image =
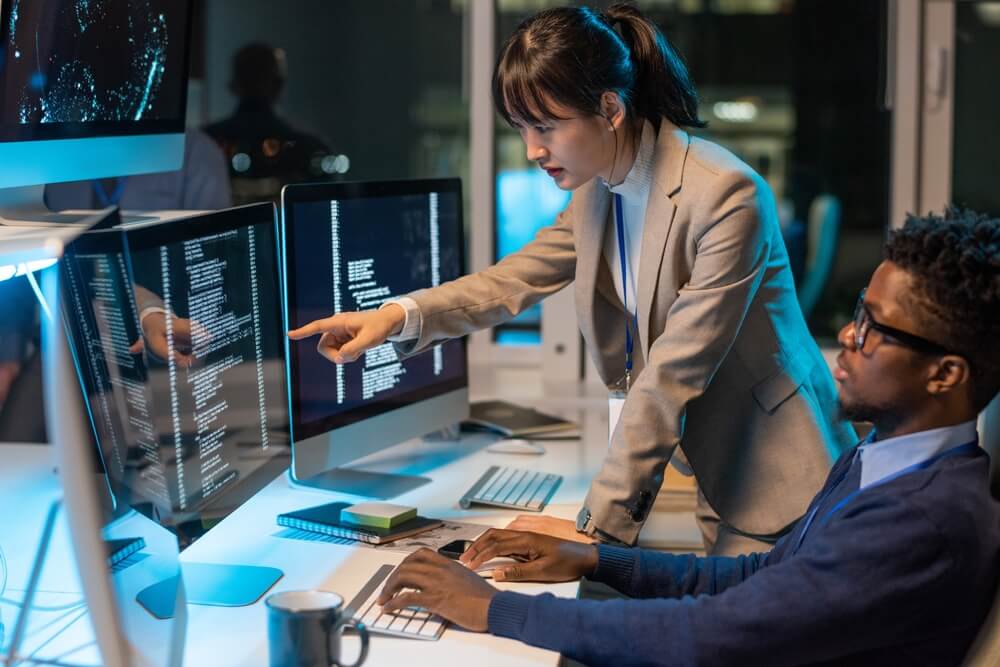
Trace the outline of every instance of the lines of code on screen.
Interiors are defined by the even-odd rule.
[[[436,286],[460,276],[461,266],[458,197],[450,192],[361,198],[296,204],[295,255],[295,312],[289,314],[293,327],[338,312],[375,309],[389,300],[418,289]],[[425,353],[402,360],[389,342],[369,350],[353,364],[334,365],[318,354],[315,340],[294,343],[291,354],[295,356],[298,421],[309,424],[341,415],[343,424],[433,395],[465,372],[464,348],[457,340],[433,346]]]

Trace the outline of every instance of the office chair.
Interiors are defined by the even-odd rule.
[[[965,667],[995,667],[1000,664],[1000,587],[998,587],[992,608],[966,658]],[[1000,498],[1000,395],[985,409],[980,420],[980,431],[982,447],[991,455],[991,486],[994,497]]]
[[[980,631],[963,664],[964,667],[996,667],[1000,662],[1000,588],[999,586],[991,610]]]

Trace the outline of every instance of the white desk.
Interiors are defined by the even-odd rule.
[[[63,495],[55,472],[51,448],[43,445],[17,445],[0,443],[0,545],[6,558],[7,570],[6,590],[0,603],[0,621],[4,626],[4,639],[0,644],[0,654],[9,644],[20,609],[11,602],[21,601],[34,562],[45,519],[51,505]],[[31,611],[19,654],[52,659],[57,657],[87,665],[99,664],[99,657],[89,617],[82,608],[56,611],[40,610]],[[60,511],[41,574],[34,605],[56,607],[83,601],[82,588],[73,557],[65,512]]]
[[[410,441],[385,450],[358,462],[363,469],[426,476],[433,481],[397,498],[393,501],[416,506],[425,516],[503,527],[519,512],[489,508],[461,509],[457,501],[490,465],[499,464],[558,473],[565,478],[544,513],[573,520],[602,461],[607,447],[606,397],[575,384],[543,385],[537,371],[473,370],[471,394],[477,399],[501,397],[557,414],[581,423],[584,439],[545,442],[546,453],[540,456],[489,453],[483,450],[492,439],[488,436],[465,437],[461,442]],[[279,513],[352,497],[293,487],[283,474],[181,554],[182,561],[255,564],[279,568],[286,574],[270,592],[315,588],[337,592],[349,602],[381,564],[401,562],[405,553],[277,537],[282,530],[274,520]],[[368,665],[414,664],[439,666],[456,665],[556,665],[559,655],[485,634],[468,633],[450,626],[439,641],[431,642],[372,636]],[[248,607],[228,608],[188,605],[185,665],[267,665],[266,609],[262,601]],[[651,523],[668,532],[672,542],[700,544],[700,537],[692,515],[655,513]],[[576,583],[555,585],[501,584],[501,588],[531,593],[546,591],[566,597],[576,596]],[[356,638],[345,639],[344,656],[349,661],[356,652]],[[135,614],[147,614],[135,604]]]

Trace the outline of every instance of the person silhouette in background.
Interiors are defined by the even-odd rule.
[[[282,185],[328,178],[330,174],[343,172],[344,168],[335,169],[330,151],[323,141],[294,127],[277,113],[276,106],[287,81],[287,64],[284,50],[261,43],[250,43],[241,48],[233,58],[230,90],[239,100],[236,110],[229,117],[206,126],[205,131],[220,145],[228,160],[234,196],[237,203],[278,198]]]

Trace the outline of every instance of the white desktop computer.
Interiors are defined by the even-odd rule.
[[[8,225],[67,221],[65,217],[50,215],[43,203],[43,184],[178,169],[182,166],[188,70],[188,48],[192,11],[190,0],[144,0],[118,3],[41,0],[0,3],[0,257],[0,280],[26,274],[41,298],[34,274],[61,255],[62,247],[77,233],[106,221],[105,215],[71,219],[79,224],[71,229],[26,230]],[[177,635],[183,633],[184,619],[154,626],[131,623],[122,612],[122,577],[109,572],[103,521],[86,412],[58,306],[59,272],[51,270],[42,273],[48,311],[42,319],[42,347],[47,428],[59,465],[76,560],[103,665],[130,665],[163,632],[161,646],[171,647],[150,663],[177,664],[182,659]],[[177,565],[177,539],[150,536],[146,554],[156,553],[165,572]],[[40,610],[28,607],[21,612],[23,618]],[[1,647],[17,654],[17,647]]]
[[[43,202],[43,184],[74,180],[93,179],[181,169],[183,155],[189,57],[188,46],[192,13],[189,0],[141,0],[133,2],[70,2],[63,0],[43,0],[30,2],[5,2],[0,5],[0,192],[0,224],[16,222],[65,221],[64,217],[50,215]]]
[[[61,263],[66,321],[103,468],[118,518],[104,528],[118,540],[130,537],[119,526],[140,517],[171,532],[183,550],[284,471],[290,460],[283,337],[278,280],[279,259],[274,204],[265,203],[159,222],[85,234],[69,246]],[[188,603],[238,607],[254,602],[283,575],[278,569],[248,565],[220,565],[184,562],[182,570]],[[173,616],[178,581],[167,576],[136,592],[138,601],[158,619]]]
[[[338,312],[377,308],[387,300],[458,278],[465,272],[461,185],[458,178],[402,181],[287,186],[282,193],[282,223],[285,264],[284,288],[286,320],[290,329]],[[287,341],[288,349],[291,431],[293,446],[292,478],[299,484],[367,497],[386,498],[396,496],[428,480],[417,476],[377,474],[346,464],[400,442],[454,425],[468,417],[468,375],[465,339],[441,341],[422,354],[402,359],[390,342],[371,350],[354,363],[336,366],[318,353],[315,340]]]

